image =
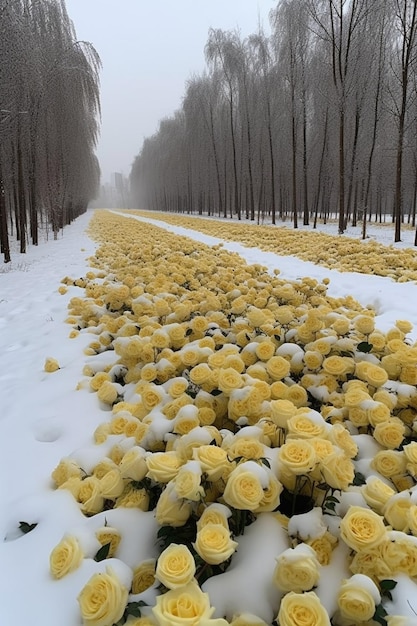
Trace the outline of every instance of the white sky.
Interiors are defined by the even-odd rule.
[[[112,172],[119,171],[128,176],[135,156],[140,150],[144,138],[156,132],[159,120],[172,114],[180,106],[187,79],[194,73],[201,73],[205,66],[204,49],[210,27],[226,30],[239,28],[244,37],[258,30],[258,18],[267,30],[269,11],[277,4],[275,0],[66,0],[68,13],[75,26],[78,39],[90,41],[100,54],[103,64],[101,79],[102,123],[101,136],[97,151],[102,171],[102,182],[108,182]]]

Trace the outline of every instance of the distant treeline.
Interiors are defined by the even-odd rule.
[[[0,0],[0,243],[5,262],[10,261],[9,234],[13,233],[20,242],[20,251],[25,252],[28,240],[37,245],[39,224],[48,224],[56,236],[59,229],[86,210],[89,200],[95,196],[99,184],[100,170],[94,151],[98,131],[100,59],[91,44],[77,40],[73,25],[66,11],[64,0]]]
[[[417,2],[413,0],[280,0],[270,14],[271,36],[261,30],[243,40],[238,31],[210,30],[205,50],[207,69],[188,81],[181,108],[170,117],[161,121],[158,133],[145,140],[130,175],[134,202],[139,208],[216,215],[234,218],[293,220],[293,225],[315,223],[317,219],[337,218],[340,232],[344,231],[348,222],[362,221],[363,235],[370,215],[395,222],[395,241],[400,240],[401,225],[405,219],[415,225],[417,189]]]

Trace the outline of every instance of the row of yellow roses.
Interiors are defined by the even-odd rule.
[[[392,246],[385,246],[371,239],[365,242],[348,236],[342,238],[316,231],[308,230],[296,231],[292,229],[231,221],[220,221],[159,212],[129,211],[128,214],[136,214],[144,218],[156,219],[171,224],[199,231],[224,240],[240,242],[246,246],[258,248],[282,255],[292,255],[308,261],[341,271],[346,271],[377,275],[391,278],[399,282],[417,281],[417,257],[414,248],[397,249]]]

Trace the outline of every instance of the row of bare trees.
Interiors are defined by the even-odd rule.
[[[73,25],[67,14],[64,0],[0,0],[0,243],[5,262],[10,261],[9,234],[15,234],[20,243],[20,251],[25,253],[28,240],[37,245],[40,225],[50,225],[55,237],[60,229],[86,210],[89,200],[95,196],[99,183],[100,171],[94,151],[98,132],[100,59],[91,44],[77,40]]]
[[[143,208],[254,219],[291,219],[297,228],[299,218],[306,225],[319,219],[337,218],[340,232],[351,222],[355,225],[361,220],[365,238],[367,219],[392,219],[395,223],[395,241],[399,241],[404,220],[415,224],[417,191],[417,0],[279,0],[270,14],[271,33],[268,37],[263,30],[243,39],[237,31],[210,30],[205,50],[207,70],[189,80],[181,107],[172,117],[162,120],[157,134],[145,140],[131,170],[131,186],[136,204]]]

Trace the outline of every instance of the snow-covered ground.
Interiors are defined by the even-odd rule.
[[[77,571],[59,581],[53,580],[49,572],[49,554],[66,532],[76,532],[83,540],[87,557],[95,554],[94,530],[107,519],[109,523],[117,522],[120,528],[137,524],[141,529],[137,545],[121,545],[121,557],[128,565],[156,555],[156,546],[145,540],[156,530],[152,515],[130,510],[116,510],[85,519],[69,492],[52,488],[51,472],[61,459],[80,449],[91,455],[92,433],[103,417],[96,395],[76,388],[88,358],[82,351],[91,341],[91,335],[82,333],[73,339],[68,338],[70,328],[66,323],[68,300],[79,292],[73,286],[62,296],[58,291],[63,276],[83,276],[89,270],[88,259],[97,246],[85,233],[92,212],[87,212],[66,229],[56,242],[52,239],[36,247],[30,247],[26,255],[13,254],[13,263],[0,267],[0,389],[1,393],[0,438],[0,624],[15,626],[30,624],[38,626],[75,626],[81,625],[77,596],[93,572],[104,571],[105,564],[86,557]],[[259,263],[273,270],[279,268],[281,278],[295,279],[308,276],[321,280],[327,276],[330,280],[328,294],[336,297],[350,294],[364,305],[370,305],[376,309],[376,327],[383,331],[390,329],[398,319],[407,319],[415,325],[409,337],[417,342],[417,285],[413,283],[395,283],[390,279],[353,273],[340,273],[290,257],[279,257],[274,254],[246,248],[236,243],[224,242],[224,248],[240,253],[249,263]],[[259,550],[255,555],[243,548],[250,536],[249,529],[242,541],[241,559],[253,578],[253,567],[262,567]],[[192,231],[165,225],[169,231],[185,235],[210,245],[220,240]],[[369,225],[369,235],[389,245],[392,241],[392,229]],[[249,584],[243,591],[240,578],[237,595],[253,597],[253,613],[261,599],[255,596],[258,586]],[[56,357],[61,368],[52,376],[43,370],[46,357]],[[32,532],[23,535],[18,529],[20,521],[38,525]],[[414,232],[404,231],[403,245],[412,245]],[[270,554],[268,541],[258,545],[266,560]],[[416,617],[404,601],[400,614]],[[225,598],[233,596],[233,588],[216,591]],[[264,528],[259,530],[259,541],[264,535]]]

